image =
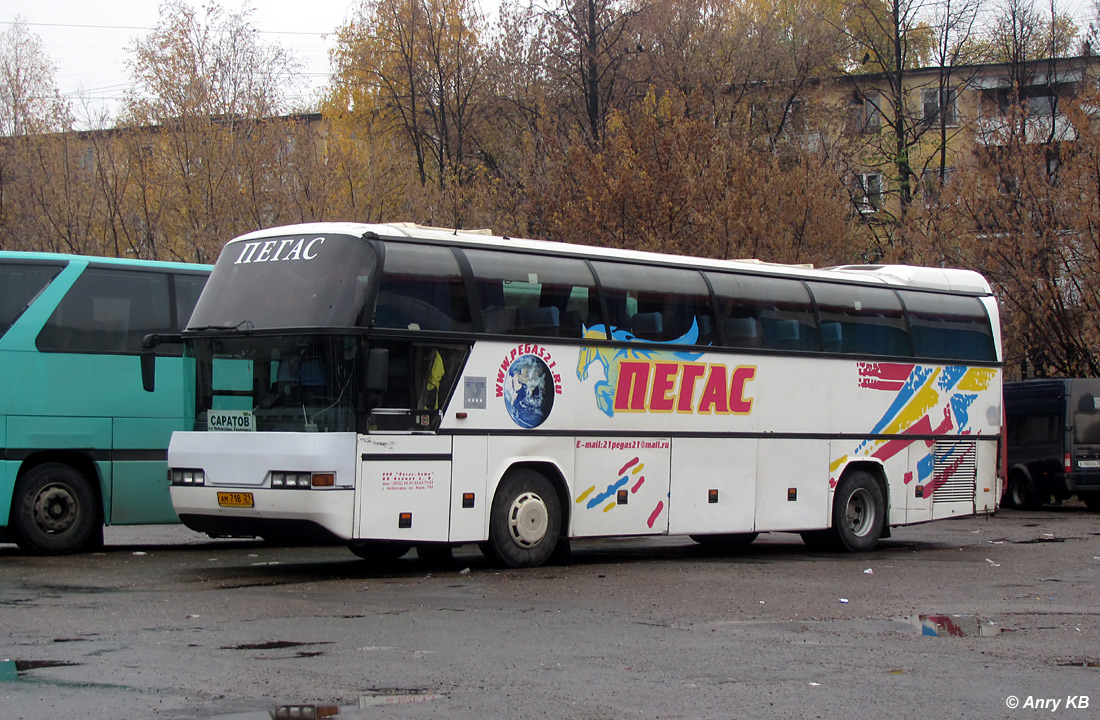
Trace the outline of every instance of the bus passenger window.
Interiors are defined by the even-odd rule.
[[[597,272],[601,281],[611,323],[617,339],[633,339],[656,342],[695,345],[711,345],[714,341],[714,325],[709,291],[701,275],[693,270],[643,265],[596,262]]]
[[[0,336],[3,336],[44,288],[62,269],[60,265],[34,265],[20,262],[0,265]]]
[[[463,252],[472,266],[481,307],[483,329],[487,334],[581,338],[586,318],[592,315],[597,307],[594,281],[587,265],[581,260],[476,249],[468,249]]]
[[[715,292],[718,316],[725,346],[739,348],[761,348],[796,351],[819,351],[818,330],[809,295],[802,282],[793,279],[719,273],[707,273]]]
[[[820,315],[822,335],[826,351],[869,355],[910,356],[912,352],[901,304],[896,294],[889,289],[856,285],[809,282]]]
[[[464,283],[456,260],[451,251],[445,248],[399,243],[387,243],[384,268],[375,308],[373,322],[376,327],[413,330],[462,332],[471,330],[471,317]]]
[[[140,354],[142,338],[147,334],[171,332],[172,324],[167,274],[88,267],[55,310],[36,340],[38,350],[50,352],[93,352],[123,354]]]
[[[974,297],[956,296],[901,290],[899,294],[908,312],[915,353],[919,357],[992,362],[996,360],[996,352],[990,320],[981,301]]]

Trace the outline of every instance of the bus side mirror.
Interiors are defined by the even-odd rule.
[[[140,365],[143,389],[147,392],[153,392],[155,388],[155,374],[156,348],[160,345],[166,343],[178,343],[182,342],[181,336],[177,334],[171,335],[151,334],[143,337],[141,345]]]
[[[366,369],[365,382],[366,391],[380,392],[385,390],[388,384],[389,366],[389,350],[385,348],[372,348],[368,354],[368,365]]]
[[[140,364],[143,389],[147,392],[153,392],[155,389],[155,359],[156,361],[155,349],[159,343],[159,336],[155,335],[147,335],[143,337],[141,345]]]

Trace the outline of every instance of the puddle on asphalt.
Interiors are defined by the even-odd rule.
[[[359,711],[375,707],[429,702],[445,695],[417,689],[395,689],[374,689],[358,697],[355,704],[342,705],[336,704],[312,704],[280,705],[271,710],[237,713],[214,716],[209,720],[315,720],[325,718],[336,718],[340,720],[355,720],[368,717]]]
[[[242,644],[233,646],[223,646],[219,649],[226,650],[274,650],[295,648],[316,645],[333,644],[330,642],[304,642],[282,641],[269,641],[267,642]]]
[[[976,615],[920,614],[915,614],[906,617],[898,618],[897,622],[906,624],[919,635],[930,637],[955,636],[960,637],[991,637],[999,634],[1004,630],[989,621],[984,621]]]
[[[29,671],[43,668],[64,667],[79,665],[80,663],[69,662],[65,661],[44,661],[0,659],[0,682],[14,681],[19,680],[21,675]]]

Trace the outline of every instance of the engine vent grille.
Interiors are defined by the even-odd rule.
[[[933,503],[960,502],[974,502],[976,492],[977,462],[977,441],[937,441],[933,450],[933,477],[930,483]]]

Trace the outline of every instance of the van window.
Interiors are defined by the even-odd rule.
[[[1094,445],[1100,444],[1100,410],[1096,406],[1096,400],[1090,395],[1082,398],[1082,402],[1073,413],[1073,430],[1075,443]]]
[[[1008,442],[1010,446],[1026,446],[1060,444],[1061,420],[1060,415],[1053,413],[1035,413],[1033,414],[1011,415],[1007,417]]]

